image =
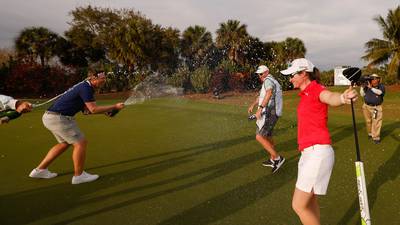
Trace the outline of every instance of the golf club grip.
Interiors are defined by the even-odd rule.
[[[363,162],[359,161],[355,161],[356,170],[357,184],[359,200],[360,210],[361,221],[361,225],[371,225],[371,219],[370,214],[368,201],[367,190],[364,171]]]

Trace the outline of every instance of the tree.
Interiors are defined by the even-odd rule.
[[[85,58],[86,63],[81,64],[95,63],[106,59],[106,52],[110,49],[113,38],[114,31],[119,27],[122,22],[123,15],[131,13],[127,10],[114,10],[107,8],[100,8],[88,6],[89,7],[79,7],[69,13],[73,19],[69,23],[71,27],[65,33],[67,40],[67,46],[70,46],[66,50],[64,58],[69,60],[66,61],[73,62],[77,60],[67,58],[70,56],[76,55],[79,58]]]
[[[283,43],[284,47],[284,54],[286,55],[286,59],[289,63],[290,62],[297,58],[304,58],[306,53],[306,49],[304,44],[302,40],[298,38],[295,38],[287,37]]]
[[[221,23],[220,28],[216,31],[217,35],[216,42],[217,47],[222,49],[226,49],[228,53],[228,58],[232,61],[239,64],[243,64],[243,55],[242,57],[243,46],[245,45],[248,35],[245,24],[240,25],[240,21],[234,20],[229,20],[225,23]]]
[[[57,47],[59,36],[55,33],[46,28],[42,27],[31,27],[23,29],[19,35],[16,39],[15,44],[17,53],[20,58],[26,59],[30,62],[35,62],[39,58],[41,65],[45,66],[51,58],[55,55]]]
[[[186,29],[182,34],[181,47],[181,51],[186,63],[190,70],[193,70],[199,66],[206,56],[208,49],[213,45],[212,37],[211,33],[207,31],[205,27],[200,26],[196,25],[195,27],[191,26]]]
[[[381,29],[383,34],[383,39],[374,38],[368,41],[365,45],[366,50],[365,52],[366,54],[361,58],[368,61],[368,66],[377,66],[382,65],[388,63],[388,75],[397,77],[397,79],[400,79],[400,6],[399,6],[393,10],[389,10],[386,19],[381,16],[376,17],[373,19],[377,22]]]

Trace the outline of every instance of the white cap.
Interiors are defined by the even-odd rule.
[[[285,70],[283,70],[280,72],[284,75],[290,75],[300,71],[313,72],[315,66],[308,60],[304,58],[301,58],[293,60],[289,67]]]
[[[380,78],[380,76],[376,74],[372,74],[372,75],[369,76],[375,78]]]
[[[269,71],[268,67],[264,65],[260,65],[259,67],[258,65],[257,71],[254,73],[260,74],[265,73],[263,72]]]

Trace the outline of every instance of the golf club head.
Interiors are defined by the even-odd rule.
[[[362,73],[360,68],[355,67],[349,67],[351,68],[347,68],[342,72],[343,74],[351,83],[352,84],[356,83],[360,78]]]

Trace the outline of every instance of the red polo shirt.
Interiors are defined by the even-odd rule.
[[[328,105],[320,101],[319,97],[320,93],[326,88],[323,85],[319,84],[315,81],[312,81],[304,90],[299,93],[299,95],[301,98],[297,109],[298,129],[298,142],[299,150],[301,151],[306,148],[318,144],[331,144],[331,140],[327,126],[328,114]]]

